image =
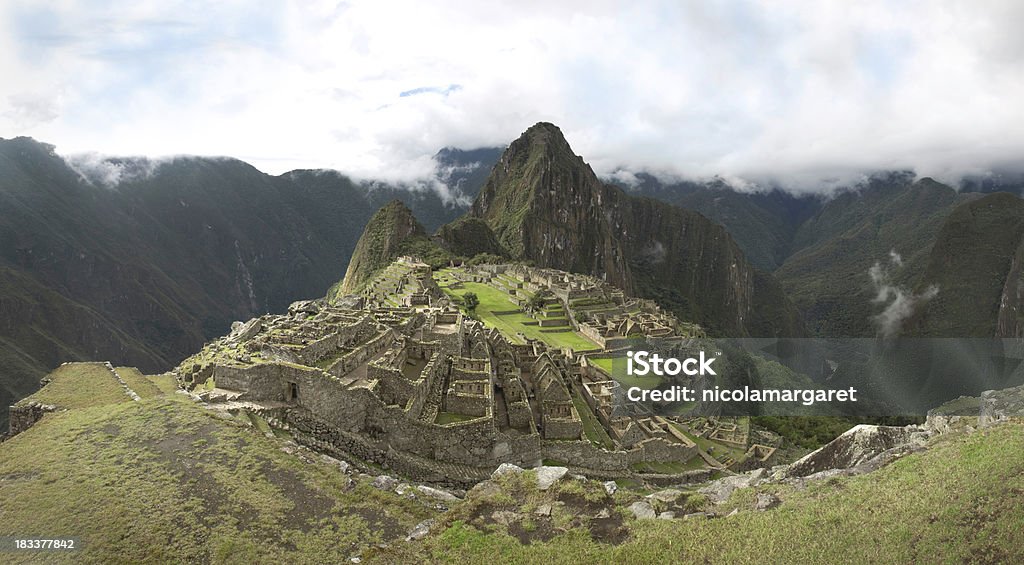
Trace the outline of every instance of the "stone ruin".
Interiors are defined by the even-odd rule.
[[[634,477],[637,464],[683,463],[698,455],[697,445],[663,418],[611,419],[612,380],[582,369],[582,356],[529,339],[520,344],[455,309],[436,285],[429,268],[410,257],[392,264],[366,286],[358,300],[347,300],[339,307],[320,300],[293,303],[286,315],[267,315],[235,326],[231,334],[215,341],[176,368],[179,383],[186,389],[257,412],[273,426],[288,430],[297,441],[329,454],[383,466],[418,480],[463,486],[485,478],[502,462],[531,467],[550,459],[581,473],[605,478]],[[594,320],[596,315],[574,307],[573,301],[614,305],[639,331],[662,334],[662,329],[673,327],[675,319],[625,296],[591,277],[516,266],[491,265],[461,270],[457,276],[489,283],[498,278],[510,294],[548,290],[580,332],[579,319]],[[611,449],[600,447],[588,437],[588,426],[611,439]]]

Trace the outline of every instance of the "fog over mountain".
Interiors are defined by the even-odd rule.
[[[1018,28],[1024,5],[1011,1],[807,3],[803,2],[652,2],[643,11],[608,2],[564,2],[555,7],[516,2],[478,6],[444,0],[425,10],[414,3],[272,1],[255,10],[238,10],[232,1],[199,11],[174,2],[123,2],[70,4],[58,10],[34,2],[15,0],[0,7],[0,72],[16,79],[0,83],[0,136],[27,135],[56,144],[64,155],[92,151],[117,155],[233,155],[272,175],[294,169],[331,168],[357,179],[432,185],[438,147],[500,147],[536,121],[554,121],[599,175],[647,171],[666,181],[720,176],[738,187],[755,183],[816,192],[854,183],[874,171],[909,170],[955,185],[962,176],[1019,172],[1024,146],[1024,108],[1007,102],[1024,98],[1024,73],[1019,64],[1024,48]]]

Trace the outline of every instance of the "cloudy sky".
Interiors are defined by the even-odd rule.
[[[0,138],[28,135],[57,145],[61,153],[228,155],[241,158],[272,174],[303,166],[333,168],[361,177],[408,180],[431,173],[431,156],[442,146],[472,147],[504,145],[541,119],[559,124],[576,151],[604,175],[621,168],[667,175],[803,182],[807,187],[881,169],[908,168],[941,178],[1020,163],[1024,145],[1024,2],[963,0],[891,1],[580,2],[358,1],[351,2],[261,1],[227,2],[3,0],[0,9]]]

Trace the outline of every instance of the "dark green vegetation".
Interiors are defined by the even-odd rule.
[[[217,158],[179,158],[159,163],[138,159],[116,159],[105,162],[108,170],[121,170],[120,183],[110,187],[97,178],[86,180],[46,145],[27,138],[0,141],[0,391],[0,406],[6,406],[35,390],[40,377],[63,361],[105,359],[154,371],[166,370],[216,335],[225,334],[232,321],[283,309],[293,300],[318,296],[340,277],[365,223],[381,205],[401,197],[431,229],[460,216],[482,182],[490,166],[479,162],[493,152],[442,151],[437,158],[454,202],[444,202],[433,189],[410,190],[373,183],[356,183],[332,171],[294,171],[277,177],[267,175],[238,160]],[[0,410],[0,431],[6,431],[7,410]]]
[[[260,562],[317,563],[344,562],[368,545],[397,539],[434,512],[419,503],[374,489],[363,481],[349,486],[348,477],[313,454],[295,455],[282,453],[283,441],[261,435],[244,415],[233,418],[218,416],[178,394],[156,394],[134,403],[119,388],[114,395],[93,364],[64,369],[54,380],[74,388],[73,398],[48,386],[41,393],[74,409],[49,415],[28,430],[0,445],[0,535],[75,535],[85,547],[74,554],[44,554],[48,562],[102,563],[181,562],[249,563]],[[29,557],[5,554],[5,563]],[[163,378],[140,377],[165,386]]]
[[[801,311],[811,334],[832,337],[874,336],[879,328],[873,319],[886,305],[872,302],[879,292],[867,272],[877,263],[887,272],[887,283],[909,295],[923,293],[933,285],[939,290],[934,299],[914,304],[913,315],[902,324],[902,333],[909,335],[955,337],[1022,336],[1019,313],[1024,287],[1020,281],[1020,245],[1024,208],[1019,197],[1010,193],[981,194],[1003,189],[1019,192],[1018,183],[964,182],[960,192],[926,177],[916,181],[911,173],[876,174],[860,185],[827,199],[811,196],[795,197],[775,190],[747,193],[733,191],[719,181],[703,184],[686,182],[665,186],[649,176],[640,175],[641,182],[629,190],[691,208],[724,225],[753,264],[769,269]],[[890,250],[899,254],[900,262],[892,262]]]
[[[405,205],[399,199],[390,202],[375,213],[366,226],[355,247],[344,277],[339,285],[329,291],[328,296],[334,298],[358,291],[377,274],[393,262],[395,258],[405,255],[417,255],[420,259],[430,262],[434,260],[440,264],[445,264],[448,255],[429,240],[424,229]]]
[[[514,483],[495,495],[462,505],[443,517],[444,531],[416,544],[392,546],[380,556],[390,562],[507,563],[897,563],[973,562],[1006,563],[1024,560],[1024,506],[1019,503],[1024,490],[1024,426],[1007,424],[971,434],[939,437],[928,451],[911,455],[868,475],[810,483],[804,490],[779,484],[735,491],[722,512],[738,507],[742,512],[729,518],[637,521],[615,513],[610,524],[556,513],[548,520],[534,517],[527,527],[538,533],[528,545],[522,543],[524,524],[507,527],[484,518],[495,509],[521,509],[528,517],[541,501],[566,500],[572,510],[604,499],[604,493],[567,484],[573,498],[558,491],[546,495]],[[765,512],[751,512],[757,492],[772,492],[783,500],[781,507]],[[604,534],[619,518],[627,531],[616,538]],[[622,491],[614,495],[626,503],[631,495]],[[692,497],[693,510],[699,509],[700,497]]]
[[[911,333],[927,336],[980,336],[1021,337],[1024,333],[1024,234],[1024,202],[1019,197],[1005,193],[994,193],[960,206],[949,216],[938,235],[923,274],[917,284],[919,291],[933,284],[940,290],[908,325]]]
[[[860,191],[841,194],[800,227],[793,242],[794,252],[776,274],[819,335],[850,337],[874,335],[876,329],[870,317],[882,307],[871,302],[877,292],[867,271],[877,262],[890,271],[893,284],[911,288],[929,259],[935,239],[947,217],[959,205],[972,197],[956,193],[952,188],[927,179],[915,182],[907,175],[890,175],[874,179]],[[902,265],[892,265],[889,254],[893,249],[901,256]]]

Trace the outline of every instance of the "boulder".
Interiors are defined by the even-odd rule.
[[[542,466],[535,469],[538,490],[547,490],[556,482],[562,479],[568,472],[567,467],[549,466]]]
[[[677,500],[683,495],[682,491],[669,488],[647,495],[648,498],[667,504],[671,504]]]
[[[844,433],[828,444],[793,463],[786,471],[786,477],[804,477],[832,469],[848,469],[870,460],[885,452],[898,447],[911,446],[923,446],[929,433],[915,426],[900,427],[865,425],[858,425]]]
[[[655,519],[657,515],[654,509],[648,501],[638,501],[629,506],[629,509],[637,519]]]
[[[781,504],[781,500],[775,495],[766,493],[758,493],[756,497],[755,506],[755,510],[762,511],[773,509]]]
[[[712,482],[700,489],[700,493],[706,495],[711,502],[716,503],[723,502],[728,499],[734,490],[738,488],[745,488],[749,486],[752,478],[750,475],[734,475],[736,476],[724,477]]]
[[[539,516],[550,516],[552,511],[552,504],[541,504],[533,513]]]
[[[616,481],[608,481],[603,483],[603,487],[608,495],[614,495],[618,488]]]
[[[460,499],[455,495],[445,491],[424,485],[417,486],[417,489],[421,493],[431,498],[445,502],[451,503],[458,502]]]
[[[508,463],[503,463],[497,467],[497,468],[492,474],[490,478],[495,479],[501,476],[508,474],[518,474],[523,473],[524,469],[516,465]]]
[[[405,539],[408,541],[420,540],[429,534],[430,528],[434,522],[434,519],[428,519],[422,522],[421,522],[414,527]]]
[[[657,518],[663,520],[672,520],[676,518],[676,513],[671,511],[665,511],[657,515]]]
[[[377,489],[390,491],[395,489],[399,484],[396,479],[387,475],[380,475],[375,478],[372,483],[372,486]]]

